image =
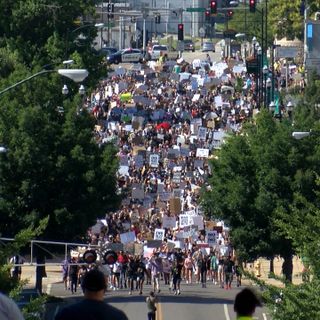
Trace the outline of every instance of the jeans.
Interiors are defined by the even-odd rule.
[[[148,320],[155,320],[156,318],[156,313],[154,312],[148,312],[147,317],[148,315]]]

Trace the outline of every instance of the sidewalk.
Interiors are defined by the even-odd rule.
[[[268,284],[278,286],[283,286],[282,282],[277,280],[268,278],[270,267],[270,261],[266,259],[261,258],[258,260],[251,264],[247,264],[246,271],[253,272],[256,276],[258,261],[260,262],[260,275],[259,279],[264,281]],[[302,278],[301,274],[303,269],[303,265],[300,258],[294,255],[293,260],[293,273],[292,280],[293,284],[299,284],[302,282]],[[274,258],[274,272],[276,276],[281,277],[282,275],[282,268],[283,258]],[[248,280],[248,283],[251,284],[251,280]]]
[[[62,277],[61,266],[53,266],[49,265],[51,266],[46,266],[46,271],[47,277],[43,279],[43,292],[47,294],[50,290],[50,288],[53,283],[62,282]],[[36,279],[36,266],[23,266],[22,268],[22,272],[21,279],[24,280],[28,280],[28,285],[27,283],[26,288],[33,288],[35,287]]]

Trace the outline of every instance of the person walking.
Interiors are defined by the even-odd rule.
[[[151,291],[149,295],[146,299],[147,307],[148,311],[147,316],[148,316],[148,320],[156,320],[156,310],[157,310],[156,306],[157,300],[153,291]]]
[[[92,269],[85,274],[83,280],[82,287],[84,294],[84,299],[72,305],[66,307],[57,313],[54,320],[68,320],[72,319],[83,320],[107,320],[111,319],[116,320],[128,320],[128,319],[124,312],[104,302],[104,297],[106,289],[106,283],[104,278],[104,274],[100,271],[96,269]]]

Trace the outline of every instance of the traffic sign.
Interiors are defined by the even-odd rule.
[[[199,30],[199,34],[202,39],[205,35],[205,30],[202,26]]]
[[[193,8],[189,7],[191,8],[186,8],[186,11],[189,12],[205,12],[206,10],[206,8],[198,7]]]

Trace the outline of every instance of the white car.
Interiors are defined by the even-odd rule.
[[[142,52],[138,49],[135,49],[129,48],[127,49],[123,49],[115,53],[108,56],[107,59],[108,63],[112,64],[113,63],[118,64],[121,62],[141,62],[143,58]]]
[[[211,42],[204,42],[202,48],[202,52],[215,52],[215,47],[213,43]]]
[[[152,48],[150,55],[151,55],[151,60],[158,60],[160,56],[161,51],[163,54],[167,54],[168,52],[169,51],[167,46],[165,45],[154,45]]]

